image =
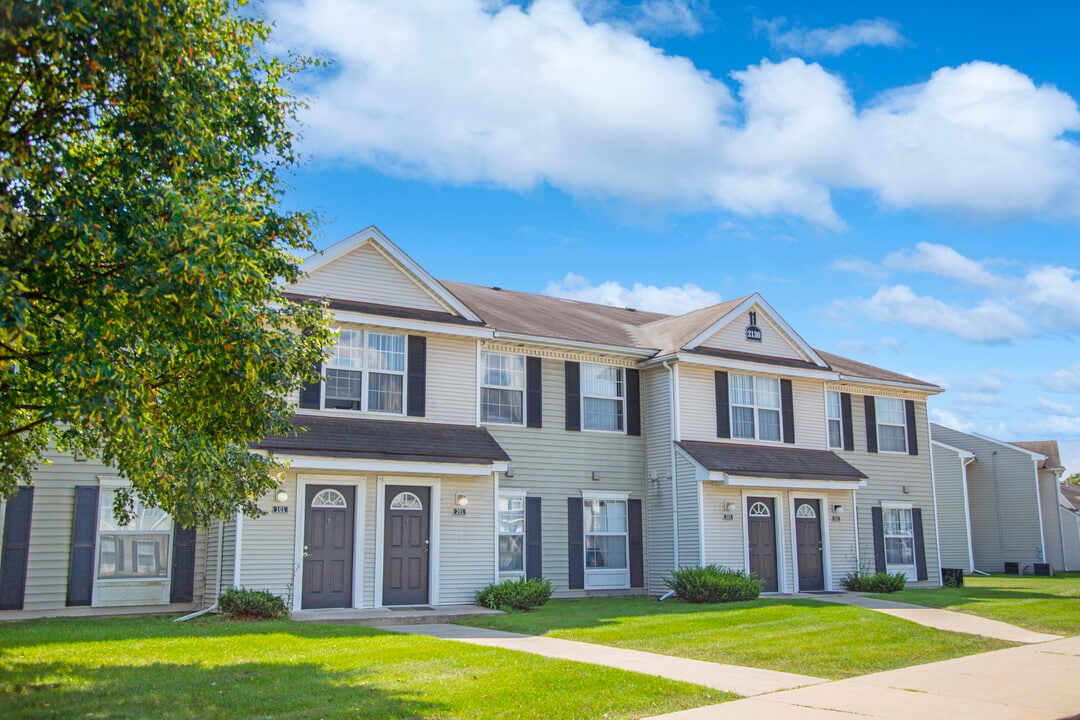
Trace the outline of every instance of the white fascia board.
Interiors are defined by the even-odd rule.
[[[370,473],[395,473],[416,475],[469,476],[489,478],[492,472],[505,472],[509,463],[504,461],[494,461],[484,464],[427,462],[419,461],[398,461],[374,459],[326,457],[273,453],[272,457],[278,461],[287,462],[292,470],[304,471],[317,470],[333,470]],[[259,454],[266,454],[261,449]]]
[[[972,436],[1008,449],[1023,453],[1029,456],[1034,460],[1039,461],[1045,461],[1047,456],[1023,448],[982,434],[972,432]]]
[[[443,286],[429,273],[395,244],[376,227],[371,225],[335,243],[329,247],[305,259],[300,266],[301,271],[308,274],[361,246],[366,242],[371,241],[420,280],[427,290],[463,317],[481,323],[482,319]]]
[[[839,376],[836,372],[829,370],[819,370],[807,368],[799,368],[760,362],[679,353],[674,356],[675,361],[723,369],[740,370],[789,377],[795,377],[826,380],[838,380]]]
[[[832,480],[768,478],[733,476],[723,472],[712,472],[709,481],[735,487],[792,489],[811,490],[852,490],[867,487],[867,480]]]
[[[684,347],[689,350],[695,348],[746,311],[755,304],[761,306],[773,323],[780,327],[789,340],[793,342],[810,360],[820,367],[827,368],[827,364],[814,350],[764,299],[760,294],[755,292],[701,333],[688,342]]]
[[[557,348],[575,350],[583,350],[600,353],[623,355],[638,358],[649,358],[656,354],[656,349],[649,349],[618,346],[539,336],[502,332],[495,330],[493,337],[497,340],[501,340],[509,342],[518,342],[541,345]]]
[[[972,452],[932,439],[933,444],[955,453],[962,458],[969,459],[975,459],[976,455]]]
[[[848,382],[865,385],[873,385],[891,388],[914,390],[929,395],[935,395],[943,393],[944,389],[938,386],[904,382],[883,380],[851,375],[838,374],[838,381],[843,382]]]
[[[393,317],[384,315],[341,310],[331,310],[333,316],[332,325],[337,322],[376,326],[429,333],[473,338],[490,339],[494,336],[494,332],[491,328],[465,326],[414,319]]]

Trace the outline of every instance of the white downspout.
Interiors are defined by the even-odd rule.
[[[1038,513],[1040,536],[1041,545],[1039,554],[1042,561],[1048,561],[1047,557],[1045,527],[1043,514],[1041,506],[1041,493],[1039,485],[1039,475],[1038,460],[1032,459],[1035,478],[1035,496]]]
[[[938,563],[938,579],[937,586],[942,587],[942,568],[939,515],[936,488],[936,476],[934,468],[934,461],[933,444],[931,424],[929,418],[929,411],[928,402],[924,401],[924,406],[926,409],[927,444],[929,449],[929,456],[931,475],[932,498],[934,509],[934,517],[935,533],[936,551]]]
[[[219,530],[217,544],[217,564],[215,580],[215,592],[213,604],[209,607],[183,616],[175,619],[174,622],[183,622],[217,610],[221,587],[221,579],[223,567],[223,521],[218,521]]]
[[[664,360],[662,365],[669,373],[670,399],[669,398],[671,435],[670,450],[670,471],[672,499],[673,547],[673,570],[679,569],[679,533],[678,510],[678,496],[676,472],[676,456],[675,443],[678,439],[677,424],[677,394],[675,371],[668,361]]]
[[[968,466],[976,461],[976,457],[973,455],[967,458],[961,457],[962,485],[964,501],[966,528],[970,570],[974,573],[976,569],[974,564],[971,515],[969,498],[968,481]]]

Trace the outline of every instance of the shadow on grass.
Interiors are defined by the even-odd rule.
[[[5,719],[87,717],[104,718],[277,717],[310,718],[413,718],[447,712],[444,706],[412,697],[408,688],[392,692],[365,682],[366,671],[334,672],[314,664],[239,663],[215,666],[161,663],[146,665],[88,666],[70,661],[8,666],[0,676],[0,705]]]

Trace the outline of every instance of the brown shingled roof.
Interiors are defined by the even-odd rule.
[[[1010,442],[1011,444],[1042,455],[1047,456],[1046,460],[1039,461],[1038,466],[1040,469],[1049,468],[1057,468],[1062,467],[1057,441],[1053,440],[1038,441]]]
[[[701,466],[712,472],[725,472],[737,475],[782,479],[818,479],[846,481],[867,479],[866,475],[831,451],[794,448],[777,448],[737,444],[694,441],[679,441],[675,443],[689,454]]]
[[[841,374],[872,380],[916,384],[932,387],[938,387],[932,383],[890,371],[820,350],[815,350],[830,367]]]

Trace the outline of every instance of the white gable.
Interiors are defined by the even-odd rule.
[[[754,294],[707,330],[687,344],[687,349],[697,348],[736,352],[809,362],[825,367],[825,363],[809,346],[759,295]]]

